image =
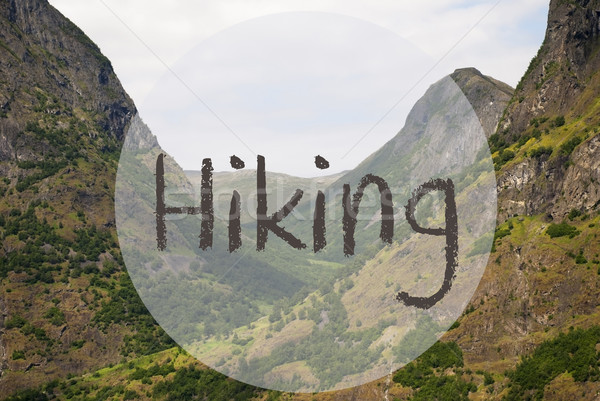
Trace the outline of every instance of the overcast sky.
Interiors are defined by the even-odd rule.
[[[163,147],[186,169],[198,169],[202,158],[212,156],[216,170],[230,170],[226,155],[237,154],[253,169],[256,154],[266,155],[268,169],[303,176],[319,174],[312,163],[313,155],[322,154],[331,162],[330,173],[353,167],[395,135],[402,126],[407,112],[426,87],[458,68],[473,67],[514,87],[543,40],[548,8],[548,0],[427,0],[423,1],[387,0],[366,1],[346,0],[259,1],[135,0],[50,0],[51,4],[84,30],[110,59],[120,80]],[[181,135],[193,138],[182,145]]]

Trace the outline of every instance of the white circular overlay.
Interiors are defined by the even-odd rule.
[[[371,23],[344,16],[321,13],[282,13],[250,20],[214,35],[187,54],[160,80],[141,109],[145,123],[136,115],[130,126],[121,155],[116,185],[115,206],[119,240],[127,269],[140,296],[155,319],[177,343],[203,363],[235,379],[269,389],[298,392],[315,392],[343,389],[376,380],[405,365],[429,348],[459,317],[474,292],[485,269],[492,242],[496,216],[496,185],[493,165],[482,126],[467,98],[449,75],[426,88],[422,79],[433,63],[409,42]]]

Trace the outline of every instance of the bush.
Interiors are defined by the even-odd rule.
[[[543,399],[544,393],[544,387],[559,375],[565,372],[570,373],[574,381],[578,382],[591,381],[598,381],[600,377],[600,371],[598,367],[597,353],[595,348],[600,339],[600,327],[596,326],[586,330],[577,329],[561,334],[555,339],[544,342],[530,356],[523,358],[514,371],[508,373],[512,386],[504,399],[509,401],[527,399]]]
[[[563,222],[559,224],[552,224],[547,228],[546,232],[551,238],[555,238],[559,237],[568,236],[571,238],[580,233],[575,227]]]
[[[576,256],[575,260],[576,264],[584,264],[588,262],[587,260],[582,253],[580,253]]]
[[[520,147],[521,147],[528,142],[531,138],[531,136],[529,135],[524,135],[520,137],[517,143],[517,146]]]
[[[565,118],[563,115],[559,115],[561,116],[558,116],[554,119],[553,124],[556,127],[560,127],[564,125],[565,125]]]
[[[567,217],[572,221],[573,220],[578,217],[582,215],[582,213],[580,210],[576,209],[571,209]]]
[[[548,117],[537,117],[532,119],[531,119],[529,124],[537,128],[538,127],[542,124],[546,122],[548,119]]]
[[[131,400],[139,398],[139,395],[133,390],[127,390],[124,395],[123,398],[123,400]]]
[[[158,382],[152,389],[152,397],[158,399],[165,399],[168,401],[185,401],[193,399],[230,400],[239,401],[252,399],[258,395],[256,388],[243,383],[227,379],[224,375],[212,370],[198,369],[192,366],[186,368],[182,368],[177,371],[172,379]]]
[[[273,328],[274,331],[279,332],[285,327],[285,322],[282,320],[281,320],[276,323],[275,324]]]
[[[23,350],[14,350],[12,354],[12,359],[15,360],[21,359],[25,359],[25,354]]]
[[[569,140],[561,145],[560,150],[562,155],[568,156],[572,153],[575,148],[582,142],[581,138],[577,137],[574,137]]]
[[[535,158],[539,158],[543,156],[548,156],[552,154],[553,150],[553,148],[549,146],[548,147],[542,146],[537,148],[530,151],[529,153],[531,157]]]
[[[491,153],[495,153],[496,151],[500,151],[504,149],[507,145],[504,139],[500,137],[499,133],[494,133],[496,134],[491,135],[488,140],[490,147],[490,149]]]
[[[6,321],[5,328],[7,329],[18,328],[22,328],[27,322],[28,321],[19,315],[15,315],[10,319]]]
[[[30,389],[28,390],[21,390],[9,397],[4,400],[6,401],[47,401],[49,398],[45,393],[38,389]]]
[[[61,310],[56,307],[52,307],[44,314],[44,318],[49,319],[52,324],[56,326],[59,326],[65,323],[65,318],[64,314]]]
[[[508,228],[506,229],[499,229],[495,232],[494,239],[495,240],[500,239],[511,234],[511,232]]]
[[[457,327],[460,327],[460,322],[456,321],[448,328],[448,332],[449,331],[459,328]]]
[[[495,166],[496,170],[497,170],[503,165],[514,158],[516,154],[512,151],[507,149],[504,149],[499,152],[498,156],[493,159]]]
[[[450,401],[461,400],[467,401],[469,392],[475,392],[477,387],[474,383],[465,381],[458,375],[449,376],[442,373],[449,368],[459,368],[463,366],[462,352],[456,343],[452,342],[447,343],[437,342],[417,359],[396,372],[393,377],[394,382],[399,383],[403,386],[415,389],[412,400],[446,400]]]

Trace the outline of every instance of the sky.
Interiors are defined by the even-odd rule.
[[[50,0],[51,4],[82,29],[110,60],[125,89],[134,100],[142,117],[168,153],[186,169],[199,169],[202,158],[211,157],[217,171],[229,170],[228,155],[239,155],[250,169],[255,167],[256,154],[263,154],[267,160],[267,169],[300,176],[327,174],[352,168],[382,146],[400,130],[411,107],[430,85],[458,68],[475,67],[485,74],[515,86],[542,42],[547,18],[548,2],[543,0],[429,0],[419,1],[391,0],[359,1],[355,0],[223,1],[172,0],[168,2],[149,0]],[[318,153],[330,160],[331,169],[318,171],[311,162]]]

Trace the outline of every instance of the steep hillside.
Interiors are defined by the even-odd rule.
[[[494,249],[479,287],[464,313],[440,343],[407,367],[378,381],[342,391],[317,394],[288,394],[262,390],[236,382],[202,366],[170,343],[145,310],[124,272],[115,234],[112,198],[116,165],[123,135],[136,109],[118,84],[108,62],[82,33],[42,0],[9,1],[0,5],[0,67],[6,79],[0,82],[3,110],[0,116],[0,170],[3,174],[0,205],[0,289],[0,398],[9,397],[16,389],[35,388],[12,399],[188,399],[194,395],[207,399],[304,400],[457,399],[594,399],[599,392],[600,248],[597,242],[600,196],[598,147],[600,88],[598,73],[598,2],[552,0],[545,42],[512,96],[508,87],[471,69],[457,70],[452,76],[474,107],[489,139],[497,171],[499,212]],[[386,160],[397,146],[387,146],[364,162],[365,172],[375,160]],[[368,270],[380,262],[385,271],[389,249],[363,261]],[[499,117],[503,116],[499,127],[493,135]]]
[[[501,219],[517,214],[535,214],[546,213],[557,219],[563,219],[572,208],[587,212],[595,208],[600,200],[600,195],[595,184],[598,178],[598,128],[600,124],[598,96],[600,89],[600,76],[597,72],[600,66],[599,43],[600,26],[599,13],[600,3],[593,1],[551,1],[546,36],[542,45],[519,84],[496,133],[490,139],[492,150],[497,152],[497,168],[503,167],[498,179],[498,187],[501,200],[500,211]]]
[[[114,181],[120,148],[129,122],[135,112],[135,106],[122,88],[109,62],[87,36],[46,2],[41,0],[13,0],[0,3],[0,170],[2,178],[0,185],[0,395],[5,396],[18,389],[33,387],[59,377],[78,374],[120,361],[123,356],[159,349],[170,342],[154,324],[122,270],[121,258],[114,229],[113,197]]]
[[[526,72],[517,86],[513,100],[507,109],[499,130],[500,134],[509,141],[520,138],[528,129],[532,119],[545,116],[551,118],[558,115],[575,117],[583,111],[587,111],[594,101],[595,96],[584,96],[585,91],[598,86],[595,77],[600,66],[599,41],[600,28],[599,1],[550,1],[548,23],[544,41],[537,54],[532,60]]]
[[[592,330],[599,324],[598,299],[600,289],[597,235],[600,190],[598,180],[600,154],[598,150],[600,83],[597,71],[598,3],[585,1],[551,1],[546,39],[517,88],[497,133],[490,138],[498,179],[499,225],[496,232],[495,249],[480,286],[458,328],[450,332],[445,338],[457,341],[465,354],[465,365],[499,374],[517,367],[516,372],[493,386],[492,394],[512,396],[507,386],[527,369],[544,370],[539,363],[547,357],[533,357],[528,365],[518,364],[523,355],[551,347],[556,336],[579,327]],[[547,373],[547,380],[538,381],[532,376],[530,390],[521,389],[520,395],[538,392],[549,399],[566,397],[577,392],[577,398],[590,399],[597,389],[597,384],[586,383],[593,375],[588,373],[569,377],[567,366],[545,360],[555,370]],[[596,352],[590,350],[593,360],[582,359],[583,368],[587,373],[597,362]],[[578,343],[574,335],[570,341]]]

